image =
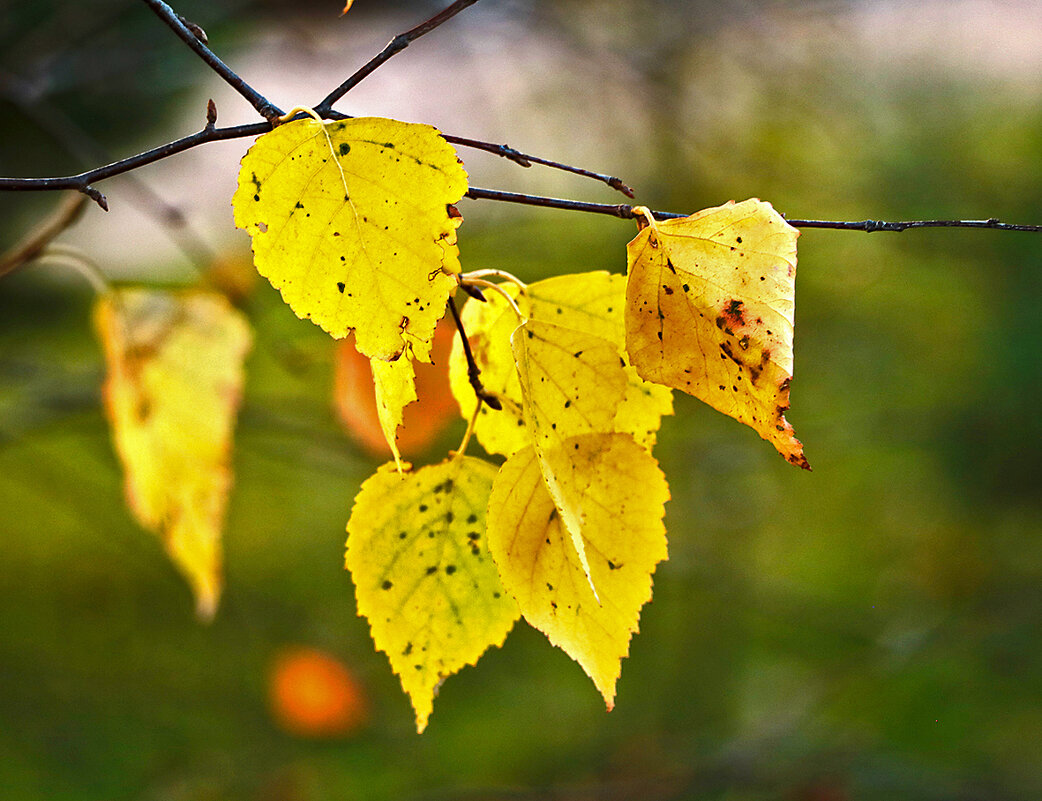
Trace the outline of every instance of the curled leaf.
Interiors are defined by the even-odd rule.
[[[707,209],[687,218],[668,220],[643,229],[628,245],[629,274],[627,288],[626,327],[627,351],[642,378],[685,391],[754,429],[791,463],[809,470],[802,446],[783,414],[789,407],[789,386],[792,376],[797,231],[767,203],[754,199]]]

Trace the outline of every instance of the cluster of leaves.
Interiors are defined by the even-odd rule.
[[[420,732],[426,727],[440,682],[503,641],[521,615],[579,663],[612,708],[618,678],[658,563],[668,558],[663,509],[670,491],[652,451],[662,416],[672,414],[672,388],[688,392],[755,429],[794,465],[809,467],[785,417],[791,380],[796,230],[761,200],[733,203],[659,223],[649,213],[628,248],[628,275],[594,272],[560,276],[528,285],[499,270],[462,272],[455,238],[462,219],[454,205],[468,189],[467,175],[453,148],[432,127],[370,117],[328,122],[308,118],[285,123],[259,138],[243,159],[233,203],[236,224],[251,234],[256,264],[299,317],[310,319],[368,360],[373,382],[356,375],[341,396],[362,399],[361,386],[376,394],[368,403],[349,403],[345,415],[378,425],[395,458],[362,485],[347,525],[346,565],[355,581],[358,607],[413,703]],[[95,314],[109,368],[105,402],[125,470],[128,505],[142,524],[157,533],[193,588],[201,616],[213,616],[221,589],[220,529],[231,478],[229,451],[251,337],[248,322],[221,294],[204,290],[121,289],[103,294]],[[417,368],[432,370],[436,330],[449,307],[458,327],[444,371],[468,428],[462,447],[439,464],[414,469],[402,460],[398,443],[406,408],[417,399]],[[472,435],[500,464],[464,454]],[[471,297],[459,316],[452,297],[461,288]]]
[[[688,392],[754,428],[793,464],[808,465],[785,417],[791,376],[796,232],[766,203],[749,199],[660,224],[651,218],[628,247],[628,276],[600,272],[562,276],[530,285],[497,271],[462,272],[455,237],[462,218],[453,206],[467,190],[467,176],[453,148],[432,127],[370,117],[325,123],[311,118],[291,121],[262,136],[243,158],[234,203],[236,224],[251,234],[256,266],[300,317],[310,319],[338,339],[353,334],[355,349],[370,361],[380,425],[395,458],[361,486],[348,525],[346,564],[355,582],[359,611],[369,619],[376,648],[386,652],[414,706],[419,730],[426,726],[440,682],[504,639],[520,615],[580,663],[612,708],[620,665],[651,590],[653,570],[667,555],[663,515],[669,487],[651,452],[662,416],[672,412],[671,387]],[[463,446],[443,462],[414,470],[399,457],[398,438],[405,408],[416,399],[415,366],[430,363],[435,327],[459,287],[470,294],[448,365],[453,394],[470,426]],[[463,455],[472,433],[489,454],[506,457],[502,464]]]

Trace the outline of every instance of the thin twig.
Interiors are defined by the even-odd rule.
[[[0,94],[19,109],[56,143],[77,160],[82,167],[110,159],[111,155],[78,122],[38,93],[32,91],[26,83],[12,76],[6,76],[7,80],[0,80]],[[152,217],[190,261],[201,267],[213,260],[214,255],[201,236],[191,226],[181,208],[169,202],[147,182],[129,173],[125,178],[125,185],[131,193],[136,195],[143,210]],[[208,106],[208,117],[211,112],[216,120],[216,110],[211,99]]]
[[[209,49],[203,40],[192,28],[201,31],[196,25],[187,26],[180,15],[162,0],[143,0],[212,70],[243,97],[266,119],[270,121],[282,115],[282,111],[254,89]]]
[[[491,153],[511,160],[523,167],[529,167],[534,163],[586,177],[602,182],[630,198],[635,198],[633,190],[618,177],[591,171],[519,152],[505,144],[501,145],[442,133],[443,138],[450,143]]]
[[[898,232],[913,228],[982,228],[1009,231],[1042,232],[1042,225],[1004,223],[994,217],[986,220],[935,220],[886,222],[874,220],[856,221],[834,221],[787,219],[795,227],[861,231],[870,233],[879,231]],[[601,204],[471,187],[464,196],[477,200],[493,200],[542,207],[608,215],[630,220],[641,215],[630,204]],[[689,215],[680,213],[651,210],[655,220],[664,220],[682,218]]]
[[[791,219],[787,221],[796,228],[817,228],[841,230],[855,230],[869,233],[882,231],[891,232],[898,232],[914,228],[982,228],[1009,231],[1042,232],[1042,225],[1018,224],[1004,223],[994,217],[984,220],[942,220],[898,221],[890,222],[874,220],[867,220],[855,222],[808,220]]]
[[[22,240],[5,254],[0,255],[0,278],[40,255],[53,239],[69,228],[80,216],[88,198],[82,194],[69,194],[61,202],[52,214],[47,217]]]
[[[451,5],[421,24],[396,36],[386,45],[384,49],[330,93],[317,105],[312,108],[324,117],[331,109],[333,105],[349,91],[388,60],[411,44],[415,40],[432,31],[479,0],[455,0]],[[144,0],[148,2],[158,2],[158,0]]]
[[[40,191],[74,189],[89,196],[107,210],[107,202],[102,194],[91,185],[95,182],[128,172],[208,142],[255,136],[271,130],[271,123],[259,122],[250,124],[223,128],[216,128],[208,125],[201,131],[118,161],[71,176],[39,178],[0,178],[0,191]]]
[[[502,404],[496,395],[487,391],[483,386],[480,379],[480,370],[476,363],[460,316],[455,304],[454,299],[450,296],[447,304],[459,333],[468,367],[468,375],[470,383],[479,401],[485,403],[491,408],[498,411],[502,409]]]

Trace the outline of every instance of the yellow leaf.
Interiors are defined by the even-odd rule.
[[[222,585],[220,535],[227,497],[232,481],[230,458],[234,425],[243,385],[243,362],[252,342],[249,324],[221,295],[211,292],[128,289],[111,292],[101,297],[95,311],[96,326],[105,351],[108,373],[104,389],[105,407],[112,426],[116,449],[124,468],[127,502],[137,521],[160,536],[171,559],[186,576],[194,592],[200,617],[211,618],[216,609]]]
[[[562,325],[615,343],[621,356],[626,360],[627,385],[625,397],[618,407],[612,430],[632,434],[639,443],[650,449],[654,444],[662,416],[673,414],[672,393],[668,387],[642,379],[630,364],[626,353],[624,316],[626,301],[626,276],[600,271],[558,276],[529,285],[526,295],[530,303],[530,319]]]
[[[574,437],[566,443],[576,476],[582,476],[586,495],[586,523],[582,536],[599,599],[594,596],[555,505],[542,479],[538,458],[533,448],[526,448],[508,459],[496,477],[489,503],[488,544],[506,589],[516,598],[524,618],[579,663],[594,682],[610,710],[613,706],[616,684],[632,633],[637,631],[641,607],[651,598],[652,575],[658,562],[667,559],[665,530],[662,520],[669,490],[655,459],[627,434],[595,434]]]
[[[498,395],[502,410],[493,410],[483,404],[473,432],[486,452],[509,456],[529,443],[529,433],[525,430],[520,386],[510,342],[511,335],[520,322],[508,303],[497,292],[487,292],[487,303],[469,299],[461,311],[461,317],[475,360],[481,371],[481,380],[485,389]],[[450,387],[464,418],[470,420],[478,403],[468,377],[468,367],[458,333],[454,339],[449,361]],[[516,285],[505,285],[503,289],[524,305],[524,296],[518,298]]]
[[[626,338],[631,361],[642,378],[686,391],[754,429],[792,463],[809,470],[802,446],[783,414],[789,407],[789,384],[792,379],[794,303],[797,232],[767,203],[754,199],[707,209],[689,217],[657,223],[642,230],[628,245],[629,276],[627,289]]]
[[[418,399],[415,384],[415,374],[409,347],[408,346],[398,359],[390,362],[375,358],[370,360],[371,368],[374,381],[378,418],[385,438],[392,451],[397,468],[401,471],[402,463],[397,441],[397,430],[403,424],[404,407]]]
[[[559,454],[576,435],[611,431],[618,406],[626,393],[627,379],[616,346],[602,338],[554,325],[529,320],[512,334],[512,345],[522,390],[526,426],[530,431],[546,484],[572,540],[581,564],[596,594],[583,546],[584,508],[588,499],[583,491],[582,477],[571,476],[572,453]]]
[[[423,732],[432,709],[433,699],[443,679],[474,662],[491,646],[500,646],[519,615],[516,603],[504,590],[486,547],[486,509],[496,466],[475,458],[459,458],[401,475],[390,462],[364,483],[355,501],[348,527],[346,563],[355,583],[359,613],[368,618],[376,647],[386,653],[415,709],[418,731]]]
[[[407,340],[419,358],[426,358],[436,322],[441,317],[459,267],[456,231],[461,219],[447,209],[467,191],[467,177],[452,147],[430,126],[379,118],[360,118],[321,124],[311,118],[287,123],[260,137],[243,158],[233,201],[236,225],[251,233],[257,269],[275,286],[298,316],[312,320],[338,339],[355,329],[357,349],[366,356],[390,360],[401,354]]]
[[[353,4],[354,0],[347,0],[341,14],[342,15],[346,14],[351,8]]]
[[[498,293],[489,292],[485,303],[471,300],[463,307],[462,318],[485,388],[496,393],[504,406],[501,412],[483,406],[475,428],[475,434],[486,451],[509,456],[528,444],[530,436],[524,428],[521,390],[508,338],[518,325],[517,317]],[[530,284],[522,294],[510,283],[503,287],[517,302],[523,314],[532,320],[558,325],[613,342],[621,356],[626,359],[624,329],[625,277],[598,271],[556,277]],[[626,366],[627,384],[625,399],[618,405],[614,424],[608,430],[631,433],[645,447],[652,447],[662,415],[672,414],[672,397],[669,388],[643,380],[632,367]],[[476,399],[470,384],[461,343],[457,335],[450,360],[450,384],[465,419],[473,415]]]

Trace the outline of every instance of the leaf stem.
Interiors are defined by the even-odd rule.
[[[483,386],[480,379],[480,370],[476,363],[461,319],[453,298],[449,296],[447,304],[459,333],[468,367],[468,378],[480,403],[482,401],[488,404],[490,408],[498,411],[502,409],[502,404],[496,395],[487,391]]]
[[[493,282],[478,278],[468,278],[461,281],[461,285],[465,285],[484,287],[495,291],[503,297],[514,311],[520,322],[524,321],[524,317],[515,301],[505,289],[500,285]]]

